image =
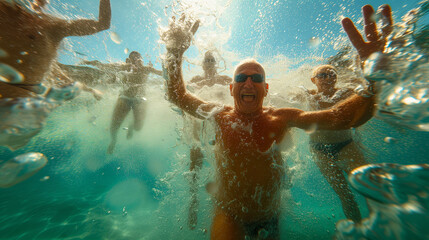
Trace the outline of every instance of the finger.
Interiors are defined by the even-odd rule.
[[[366,37],[368,41],[377,41],[379,38],[376,27],[375,14],[374,10],[371,5],[365,5],[362,9],[364,20],[364,29]]]
[[[379,7],[379,11],[381,12],[382,18],[382,29],[381,27],[383,37],[387,37],[388,35],[392,33],[393,29],[393,22],[391,8],[389,5],[385,4]]]
[[[183,23],[181,22],[184,22],[186,15],[183,13],[182,13],[180,18],[179,21],[179,22]]]
[[[196,34],[195,33],[198,29],[199,28],[200,20],[197,20],[193,25],[191,29],[192,34]]]
[[[365,42],[362,36],[353,23],[349,18],[344,18],[342,21],[342,25],[349,38],[349,39],[354,47],[358,50],[362,48],[365,44]]]

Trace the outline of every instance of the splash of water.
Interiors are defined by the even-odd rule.
[[[41,153],[33,152],[25,153],[11,159],[0,165],[0,187],[7,188],[5,187],[10,187],[16,184],[25,180],[33,175],[46,165],[47,161],[48,161],[46,157]]]
[[[429,220],[429,164],[415,165],[404,165],[383,163],[366,165],[354,170],[349,177],[349,181],[354,188],[368,200],[369,207],[371,211],[369,218],[364,219],[360,224],[355,224],[350,220],[342,220],[337,223],[337,228],[336,239],[425,239],[429,239],[429,230],[426,225]]]
[[[53,102],[42,98],[18,98],[14,99],[6,98],[0,100],[0,119],[3,119],[0,123],[0,145],[9,147],[15,149],[26,145],[33,136],[40,132],[48,115],[58,104],[57,102]]]
[[[381,91],[379,94],[379,104],[377,116],[389,122],[420,131],[429,131],[429,65],[428,61],[429,55],[429,25],[425,25],[421,28],[418,27],[419,20],[425,17],[429,11],[429,0],[422,1],[419,7],[412,10],[405,15],[402,22],[396,26],[396,28],[389,40],[386,53],[382,54],[374,54],[367,60],[364,74],[367,79],[381,82]]]

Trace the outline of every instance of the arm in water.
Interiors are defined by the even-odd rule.
[[[291,125],[299,128],[308,129],[312,128],[333,130],[346,129],[359,126],[365,123],[372,117],[375,106],[375,94],[372,81],[370,82],[368,92],[371,93],[370,96],[360,96],[356,94],[334,106],[333,108],[326,110],[314,112],[304,112],[300,110],[296,110],[291,120]],[[384,51],[387,37],[392,31],[392,22],[391,9],[389,5],[381,5],[380,10],[385,24],[381,29],[381,34],[377,32],[377,27],[374,18],[374,9],[369,5],[365,5],[362,9],[365,25],[365,34],[368,42],[364,41],[362,36],[356,28],[352,21],[348,18],[342,19],[342,24],[351,42],[359,54],[361,60],[366,60],[371,54]]]

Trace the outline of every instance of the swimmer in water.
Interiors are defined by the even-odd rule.
[[[51,73],[61,41],[66,37],[90,35],[108,29],[110,25],[111,15],[110,0],[100,0],[99,19],[95,20],[86,19],[68,20],[62,19],[43,13],[43,9],[48,2],[44,0],[25,1],[30,4],[30,8],[20,1],[1,1],[0,2],[0,86],[0,107],[4,109],[0,129],[0,145],[15,149],[19,148],[25,145],[36,135],[41,131],[49,112],[61,102],[54,103],[49,100],[69,100],[81,91],[82,86],[78,84],[73,84],[58,91],[52,88],[48,91],[42,84],[46,77]],[[25,113],[26,118],[19,117]],[[14,129],[19,129],[19,131],[10,131]],[[34,104],[25,104],[29,102]]]
[[[197,183],[198,177],[198,173],[202,166],[203,158],[204,157],[201,149],[198,145],[194,144],[190,150],[190,169],[191,175],[190,184],[191,200],[189,208],[188,221],[188,225],[190,229],[194,229],[197,223],[197,217],[198,201],[197,197],[198,189]],[[204,55],[202,66],[204,73],[202,76],[198,75],[193,77],[189,82],[194,85],[199,89],[205,86],[210,87],[214,86],[215,84],[224,85],[229,85],[233,79],[225,75],[219,75],[217,71],[217,63],[216,59],[211,51],[207,51]],[[192,129],[192,134],[195,142],[200,142],[199,134],[201,131],[201,125],[195,118],[191,119],[193,128]]]
[[[21,76],[22,80],[17,82],[5,80],[0,82],[0,98],[36,97],[46,91],[41,84],[44,79],[51,69],[51,65],[55,61],[58,49],[62,40],[66,37],[71,36],[81,36],[90,35],[108,29],[110,26],[111,15],[110,0],[100,0],[99,19],[95,20],[86,19],[68,20],[62,19],[43,13],[43,9],[48,2],[45,0],[35,0],[31,2],[31,9],[28,9],[24,6],[14,1],[0,1],[0,30],[1,34],[0,43],[0,47],[4,54],[0,55],[0,67],[14,70],[16,76]]]
[[[211,239],[233,239],[256,238],[262,231],[265,239],[279,239],[279,223],[281,199],[280,188],[284,173],[280,151],[276,148],[290,128],[310,129],[315,125],[317,129],[336,130],[344,130],[359,126],[369,120],[375,107],[375,93],[368,89],[374,95],[368,96],[354,95],[327,110],[308,112],[293,108],[279,108],[263,107],[263,101],[268,92],[268,85],[265,81],[265,71],[262,65],[254,60],[245,60],[236,67],[233,77],[234,81],[230,86],[230,93],[234,100],[234,106],[222,106],[204,101],[188,93],[182,75],[183,54],[189,48],[193,35],[198,29],[199,21],[188,20],[184,15],[177,20],[172,19],[168,28],[160,37],[166,44],[167,52],[164,63],[168,74],[166,83],[169,100],[186,112],[197,118],[204,119],[202,112],[214,112],[213,119],[216,125],[215,159],[216,177],[214,196],[215,203],[213,220],[211,230]],[[343,27],[363,61],[373,53],[384,51],[387,36],[392,23],[390,6],[383,5],[382,14],[390,26],[382,27],[382,35],[379,35],[373,17],[374,11],[368,4],[362,8],[366,25],[365,32],[369,42],[365,41],[350,19],[346,18],[342,20]]]
[[[150,73],[162,76],[162,71],[157,70],[150,65],[144,67],[141,54],[135,51],[132,51],[126,61],[126,63],[102,63],[96,60],[94,61],[83,61],[82,64],[92,65],[99,68],[101,70],[109,72],[120,71],[123,73],[121,78],[124,85],[124,89],[120,94],[116,103],[113,114],[110,129],[111,137],[111,141],[107,150],[107,154],[112,154],[116,145],[118,132],[121,125],[131,109],[133,110],[134,120],[133,125],[128,128],[127,140],[131,138],[134,130],[139,131],[143,126],[144,115],[147,107],[146,104],[145,91],[147,79]]]
[[[310,148],[316,163],[325,178],[340,198],[344,213],[347,218],[357,222],[361,222],[361,215],[356,201],[348,185],[343,172],[344,171],[348,174],[354,169],[363,165],[367,164],[362,153],[357,145],[353,140],[351,129],[345,130],[317,130],[310,134]],[[345,100],[354,93],[353,89],[339,89],[335,87],[337,80],[338,73],[335,67],[331,65],[322,65],[314,69],[311,80],[316,85],[317,89],[308,91],[311,110],[316,111],[330,108],[339,102]]]

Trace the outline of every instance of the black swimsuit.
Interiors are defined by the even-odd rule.
[[[245,234],[251,238],[256,237],[262,237],[262,239],[269,238],[278,239],[280,235],[279,232],[279,219],[278,217],[274,217],[270,220],[264,221],[259,221],[248,223],[243,223]]]
[[[337,143],[332,143],[326,144],[324,143],[310,142],[310,145],[312,149],[322,152],[329,156],[333,158],[337,158],[340,152],[344,147],[353,142],[353,139],[350,139],[345,141]]]

